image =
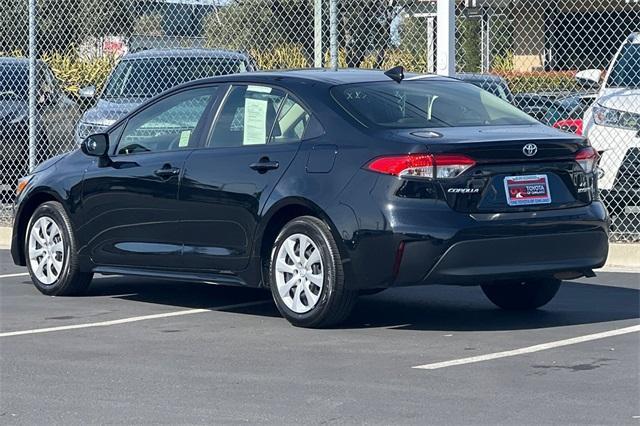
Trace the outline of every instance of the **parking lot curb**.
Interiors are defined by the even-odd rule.
[[[12,228],[7,226],[0,226],[0,248],[9,248],[11,242]]]
[[[640,270],[640,244],[611,243],[610,246],[606,267],[614,267],[637,268]],[[4,226],[0,228],[0,249],[7,249],[10,247],[11,241],[12,228],[10,227]]]
[[[620,267],[639,268],[640,270],[640,244],[611,243],[609,247],[609,253],[606,266]]]

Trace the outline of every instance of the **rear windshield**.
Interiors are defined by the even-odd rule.
[[[246,71],[246,63],[240,59],[234,59],[199,57],[164,57],[162,58],[148,58],[122,61],[115,69],[106,86],[102,97],[107,98],[149,98],[180,84],[203,78]]]
[[[528,125],[538,123],[537,121],[505,101],[473,85],[457,81],[405,81],[398,83],[393,81],[364,83],[337,86],[331,89],[332,94],[341,106],[365,125],[389,128],[418,128],[517,125]]]

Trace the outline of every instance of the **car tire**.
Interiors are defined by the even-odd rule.
[[[44,203],[37,207],[32,215],[28,224],[24,242],[25,257],[29,274],[34,284],[39,291],[46,295],[59,296],[79,295],[86,292],[91,282],[93,274],[80,271],[75,238],[72,226],[68,216],[60,203],[51,201]]]
[[[513,310],[530,310],[539,308],[551,301],[558,291],[562,280],[552,278],[541,278],[522,281],[515,281],[492,284],[482,285],[482,290],[489,300],[502,309]]]
[[[283,228],[274,242],[269,265],[270,288],[278,310],[290,323],[296,326],[311,328],[324,328],[339,324],[348,317],[357,299],[357,292],[346,287],[341,255],[327,224],[317,218],[310,216],[302,216],[287,223]]]

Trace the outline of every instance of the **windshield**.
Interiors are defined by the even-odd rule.
[[[333,87],[331,91],[336,100],[350,113],[365,124],[390,128],[420,128],[512,125],[527,125],[539,123],[537,121],[505,101],[471,84],[455,81],[404,81],[399,84],[392,81],[354,84]]]
[[[0,99],[26,99],[28,95],[28,67],[15,63],[7,63],[5,64],[0,64]]]
[[[210,58],[194,57],[164,57],[162,58],[148,58],[123,61],[117,66],[107,84],[103,94],[103,98],[150,98],[173,87],[186,82],[202,78],[247,71],[245,61],[234,59]]]
[[[616,61],[611,70],[607,83],[607,87],[636,88],[640,87],[640,44],[628,44],[623,47]]]

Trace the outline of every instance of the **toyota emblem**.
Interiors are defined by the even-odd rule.
[[[530,157],[534,156],[537,152],[538,151],[538,147],[534,144],[533,143],[529,143],[525,145],[524,146],[522,150],[525,156]]]

